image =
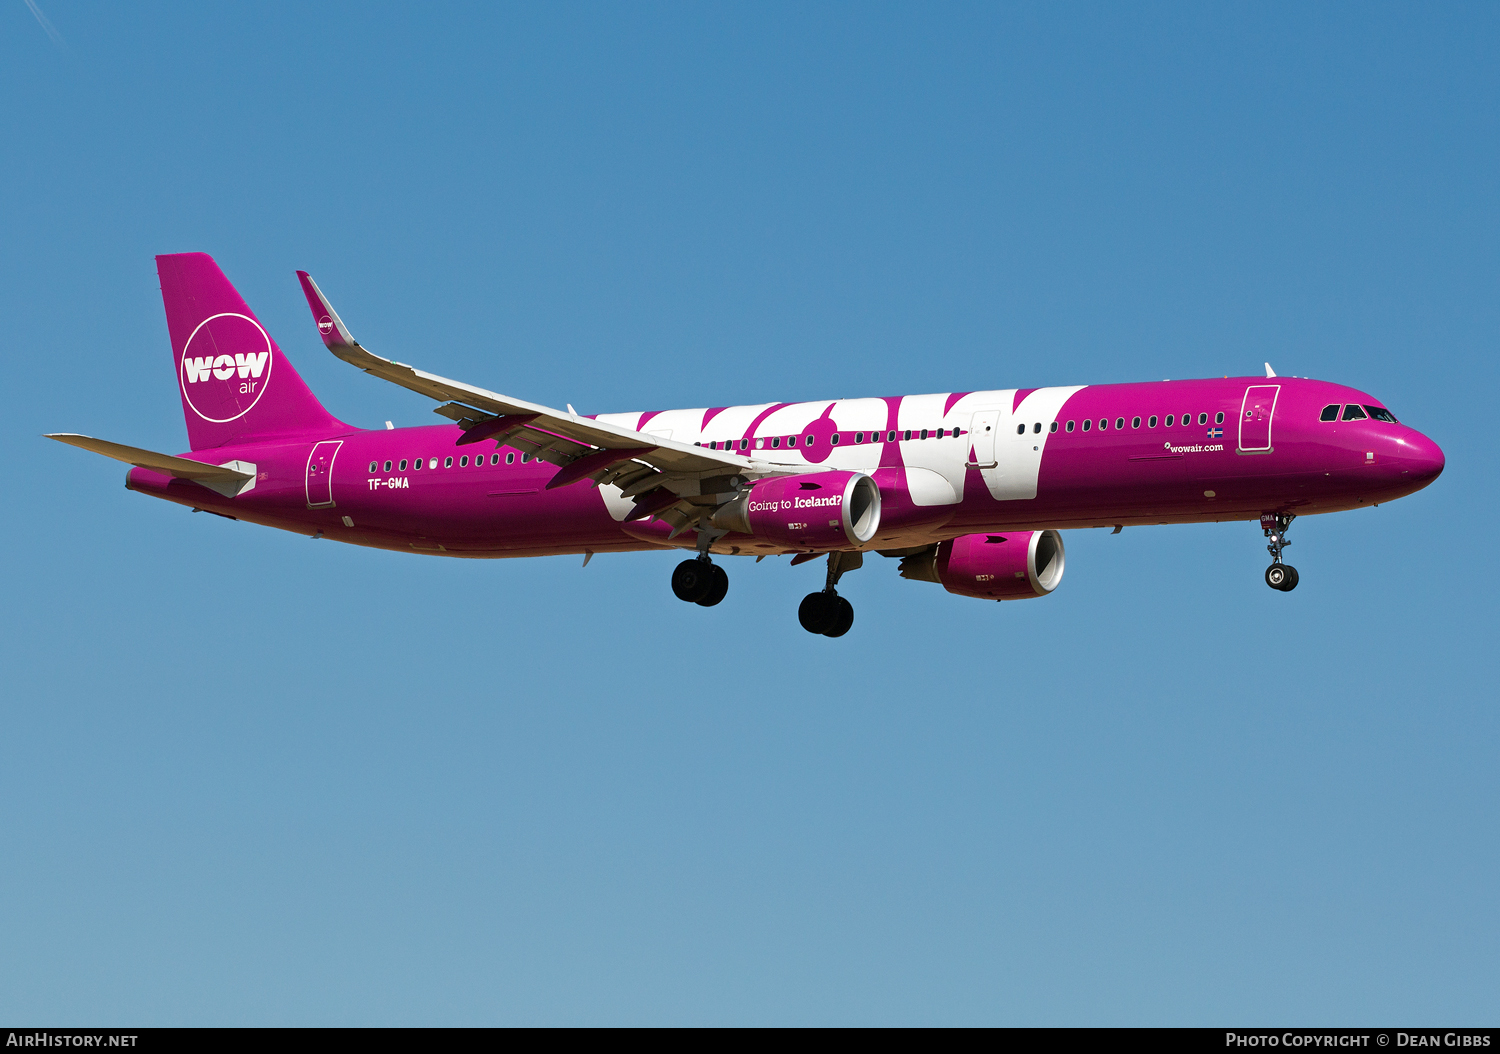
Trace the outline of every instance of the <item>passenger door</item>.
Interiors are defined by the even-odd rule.
[[[329,507],[335,505],[332,493],[332,469],[334,460],[343,440],[319,442],[313,447],[308,459],[306,471],[306,495],[308,508]]]
[[[1257,385],[1248,387],[1245,393],[1240,414],[1238,449],[1240,453],[1257,453],[1270,452],[1272,448],[1272,421],[1280,385]]]
[[[978,411],[973,415],[970,426],[972,441],[972,460],[967,464],[968,468],[991,469],[997,466],[995,452],[996,434],[1001,414],[999,410]]]

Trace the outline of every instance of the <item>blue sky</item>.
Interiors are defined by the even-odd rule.
[[[1494,467],[1500,142],[1500,15],[1492,5],[425,5],[41,3],[60,44],[15,0],[0,15],[0,306],[5,346],[0,644],[0,1018],[31,1023],[212,1024],[1481,1024],[1500,1010]],[[810,638],[794,618],[819,569],[733,561],[727,602],[704,611],[670,597],[671,553],[476,563],[363,551],[214,519],[125,492],[119,466],[37,437],[67,429],[172,452],[186,445],[152,255],[211,252],[332,412],[359,425],[434,423],[429,402],[352,370],[321,349],[292,272],[309,269],[365,345],[439,373],[581,412],[1252,373],[1262,364],[1365,388],[1444,446],[1449,468],[1428,491],[1377,509],[1298,521],[1288,555],[1302,574],[1294,595],[1265,589],[1263,540],[1252,523],[1066,533],[1068,577],[1049,599],[994,606],[903,580],[880,558],[843,580],[858,620],[845,639]]]

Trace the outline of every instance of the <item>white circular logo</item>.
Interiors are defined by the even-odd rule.
[[[324,316],[317,323],[320,333],[325,337],[331,334],[334,329],[334,324],[329,316]]]
[[[200,418],[213,423],[225,423],[242,417],[256,405],[268,386],[274,358],[273,345],[268,335],[254,319],[238,313],[219,313],[200,322],[187,341],[180,360],[180,386],[186,403]]]

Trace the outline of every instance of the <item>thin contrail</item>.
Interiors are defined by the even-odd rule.
[[[55,45],[61,48],[66,48],[66,43],[61,34],[40,9],[35,0],[24,0],[33,15]]]

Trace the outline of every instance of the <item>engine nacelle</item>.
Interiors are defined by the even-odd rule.
[[[1063,575],[1065,560],[1064,547],[1059,532],[1048,530],[1037,532],[1010,532],[967,535],[941,543],[933,549],[903,558],[899,574],[908,579],[939,582],[951,593],[984,599],[1003,600],[1028,599],[1047,595],[1057,587]]]
[[[794,550],[834,550],[860,546],[873,538],[880,524],[881,498],[879,488],[871,477],[859,472],[831,471],[762,479],[717,510],[710,521],[717,527],[755,536]]]

